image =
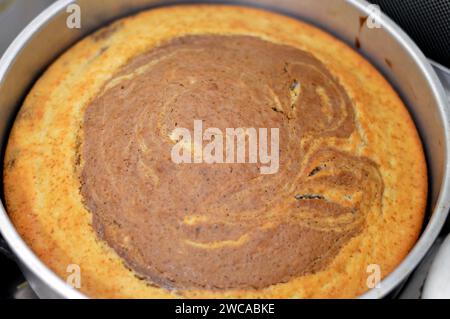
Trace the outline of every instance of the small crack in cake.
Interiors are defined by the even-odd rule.
[[[30,92],[16,119],[7,148],[4,173],[5,192],[9,213],[18,231],[41,259],[64,279],[68,264],[78,264],[81,269],[82,291],[92,297],[170,298],[175,297],[296,298],[355,297],[367,290],[371,264],[378,266],[384,278],[400,263],[417,240],[422,224],[426,201],[427,177],[423,150],[415,127],[404,105],[385,79],[362,57],[337,39],[305,23],[270,12],[235,6],[207,5],[185,5],[153,9],[118,21],[79,42],[52,64]],[[202,120],[204,127],[227,128],[279,128],[279,171],[269,175],[260,174],[260,164],[239,163],[211,164],[204,163],[178,164],[171,160],[171,150],[176,142],[170,135],[177,127],[190,128],[195,120]]]

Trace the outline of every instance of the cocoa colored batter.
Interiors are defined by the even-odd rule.
[[[104,240],[126,261],[127,265],[155,285],[179,289],[199,288],[218,289],[264,287],[323,269],[347,241],[363,228],[366,214],[374,207],[379,207],[384,186],[377,166],[368,159],[354,156],[325,145],[328,138],[347,139],[355,130],[355,118],[351,100],[344,89],[319,60],[307,52],[248,36],[201,35],[179,38],[133,60],[119,73],[89,105],[85,114],[83,129],[81,189],[86,205],[93,215],[94,226],[100,238]],[[169,133],[177,127],[192,128],[194,119],[203,119],[204,127],[231,128],[244,127],[280,129],[280,168],[277,174],[261,176],[257,164],[173,164],[170,155],[174,144]]]

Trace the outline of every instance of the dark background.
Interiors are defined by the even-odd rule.
[[[371,2],[380,6],[381,10],[395,21],[415,41],[427,57],[441,64],[450,68],[450,0],[372,0]]]

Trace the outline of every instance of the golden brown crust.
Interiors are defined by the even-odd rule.
[[[344,44],[318,29],[293,19],[259,10],[229,6],[204,6],[197,5],[154,9],[117,22],[78,43],[53,64],[35,85],[24,103],[13,128],[6,153],[4,174],[5,192],[9,213],[18,231],[41,259],[64,279],[68,264],[80,264],[82,279],[82,291],[93,297],[177,297],[177,293],[151,286],[135,277],[133,272],[127,269],[120,258],[105,244],[97,239],[91,224],[91,215],[83,206],[79,188],[79,158],[76,151],[83,139],[81,127],[85,108],[110,78],[131,59],[170,39],[189,34],[228,34],[253,35],[273,42],[287,44],[312,53],[323,62],[346,89],[355,106],[359,134],[352,134],[353,141],[341,146],[355,154],[367,157],[379,165],[384,184],[383,215],[371,211],[367,217],[366,229],[347,244],[329,266],[323,271],[258,290],[238,289],[223,291],[190,290],[186,295],[190,297],[354,297],[367,290],[367,264],[379,264],[383,277],[391,272],[402,260],[416,241],[421,228],[426,201],[427,183],[426,167],[421,143],[414,125],[404,105],[384,78],[364,59]]]

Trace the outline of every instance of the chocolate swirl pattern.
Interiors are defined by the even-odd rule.
[[[92,213],[95,230],[126,262],[137,273],[155,285],[177,289],[206,288],[210,289],[261,288],[323,269],[349,239],[359,233],[364,226],[366,216],[372,209],[381,212],[383,182],[376,164],[370,160],[337,149],[330,141],[337,139],[347,140],[355,131],[355,116],[351,100],[345,90],[321,62],[310,54],[295,48],[248,36],[199,35],[176,39],[130,61],[104,88],[86,109],[83,127],[81,190],[86,205]],[[260,175],[258,164],[202,164],[178,165],[172,162],[170,156],[174,143],[170,138],[170,132],[177,127],[192,128],[194,119],[202,119],[205,127],[256,127],[280,129],[280,171],[273,175]]]

